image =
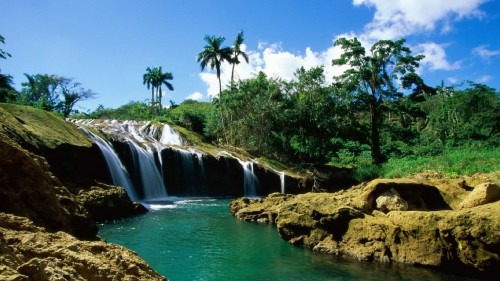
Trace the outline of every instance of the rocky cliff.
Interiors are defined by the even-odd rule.
[[[496,192],[500,190],[498,184],[490,183],[479,185],[473,190],[487,189],[491,192],[469,191],[465,182],[456,180],[448,181],[410,180],[377,180],[335,193],[310,193],[298,195],[271,194],[265,199],[251,199],[244,198],[233,201],[230,205],[231,212],[239,219],[249,221],[276,224],[279,235],[291,244],[325,253],[350,256],[363,261],[393,262],[432,267],[455,272],[470,272],[477,275],[486,276],[500,273],[500,202]],[[472,201],[480,203],[465,205],[461,203]],[[483,194],[480,200],[475,193]]]
[[[49,113],[20,106],[0,104],[0,276],[0,280],[167,280],[152,269],[134,253],[124,248],[101,241],[97,234],[96,220],[114,218],[144,212],[144,207],[130,201],[123,189],[95,182],[89,173],[77,173],[85,161],[78,163],[77,158],[82,155],[83,159],[94,159],[93,145],[76,127]],[[58,178],[58,172],[63,174],[66,169],[76,169],[62,181]],[[96,166],[86,167],[92,171]],[[45,159],[53,157],[50,162]],[[78,180],[79,176],[86,180]]]

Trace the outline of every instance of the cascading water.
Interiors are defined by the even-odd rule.
[[[249,197],[253,197],[257,196],[257,188],[259,184],[258,178],[255,176],[253,166],[253,162],[250,161],[246,162],[239,160],[244,170],[244,192],[245,196]]]
[[[205,193],[206,195],[206,178],[204,166],[203,161],[203,157],[202,153],[196,152],[195,153],[198,160],[199,172],[199,174],[201,181],[200,183],[202,187],[202,189]]]
[[[128,140],[127,142],[131,151],[132,157],[133,162],[135,167],[138,167],[144,194],[144,200],[153,200],[162,199],[168,196],[166,187],[158,169],[155,163],[153,151],[151,150],[146,150],[140,146],[136,144],[133,140]]]
[[[171,126],[155,122],[106,120],[72,120],[75,124],[92,127],[106,134],[112,140],[118,155],[128,171],[130,178],[127,190],[132,197],[152,201],[164,198],[167,194],[175,196],[243,196],[253,197],[266,194],[266,190],[276,190],[279,186],[269,187],[266,175],[265,181],[261,183],[254,172],[254,165],[255,161],[251,160],[246,162],[225,151],[218,152],[215,158],[207,157],[201,152],[192,148],[186,147],[180,136]],[[285,193],[285,175],[273,170],[279,177],[280,191]],[[218,157],[223,154],[229,157],[224,157],[225,161],[219,161]],[[108,148],[111,152],[115,153],[112,148]],[[260,176],[260,170],[256,172]],[[121,182],[121,186],[127,185]]]
[[[182,146],[183,144],[181,139],[177,133],[168,125],[164,124],[163,127],[161,137],[159,141],[163,144],[166,145],[175,145]]]
[[[113,149],[105,140],[91,132],[85,129],[80,127],[81,130],[87,135],[97,144],[101,151],[103,155],[108,166],[108,168],[112,178],[113,184],[123,187],[126,191],[129,196],[132,200],[137,201],[138,197],[135,191],[129,175],[127,171],[116,154]]]
[[[285,174],[284,172],[280,172],[279,174],[280,180],[280,190],[283,195],[285,192]]]

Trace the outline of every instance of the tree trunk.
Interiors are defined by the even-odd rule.
[[[159,108],[158,109],[158,115],[161,115],[162,109],[162,105],[161,101],[162,97],[162,93],[161,86],[159,88],[158,104]]]
[[[221,84],[220,71],[220,67],[217,67],[217,77],[219,81],[219,99],[221,99],[222,95]]]
[[[231,77],[231,88],[233,87],[234,79],[234,75],[235,65],[237,64],[233,63]]]
[[[384,160],[381,154],[380,147],[380,138],[379,125],[380,119],[378,105],[376,99],[373,97],[370,103],[371,123],[371,151],[372,159],[374,164],[381,164]]]
[[[152,93],[151,106],[153,109],[154,105],[154,86],[152,86]]]

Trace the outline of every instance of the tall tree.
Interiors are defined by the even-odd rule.
[[[222,62],[226,61],[231,63],[231,56],[232,52],[230,47],[222,47],[222,43],[225,41],[225,37],[218,37],[206,35],[204,38],[207,44],[204,48],[203,51],[198,54],[197,58],[197,62],[200,62],[202,72],[208,65],[212,69],[216,69],[217,77],[219,81],[219,97],[221,97],[222,93],[221,79],[220,76],[221,72],[220,70]]]
[[[371,46],[369,55],[356,37],[352,39],[341,38],[335,41],[335,46],[340,46],[344,51],[340,58],[332,60],[332,64],[340,66],[345,65],[349,67],[344,73],[338,76],[334,77],[336,87],[345,92],[352,94],[361,102],[365,103],[370,108],[371,138],[371,151],[373,162],[377,164],[383,162],[385,157],[381,154],[380,145],[380,125],[382,114],[382,106],[384,102],[394,100],[402,96],[401,89],[409,89],[414,85],[422,81],[415,73],[415,69],[419,66],[419,61],[423,59],[423,55],[412,56],[410,48],[404,46],[405,40],[403,39],[397,41],[385,40],[381,40]]]
[[[28,80],[28,82],[21,83],[23,87],[19,101],[20,103],[40,108],[49,111],[56,111],[61,113],[65,118],[71,113],[75,104],[80,101],[93,98],[96,95],[92,91],[82,88],[80,83],[73,80],[73,79],[55,75],[39,74],[34,75],[24,74]]]
[[[73,111],[73,108],[77,102],[94,98],[96,94],[89,89],[85,89],[81,87],[81,83],[73,81],[73,79],[66,78],[61,81],[60,86],[60,91],[63,98],[59,105],[59,109],[62,113],[65,118]]]
[[[248,55],[240,48],[244,41],[243,32],[244,31],[240,31],[238,34],[231,50],[232,52],[232,56],[231,61],[232,65],[231,80],[231,86],[234,82],[234,74],[235,66],[240,63],[239,58],[241,55],[248,64],[249,60]]]
[[[12,81],[12,76],[11,76],[7,74],[2,74],[0,68],[0,102],[4,102],[9,101],[15,99],[16,93],[15,89],[12,86],[13,82]],[[10,54],[1,49],[0,50],[0,58],[5,59],[12,56]],[[5,42],[4,36],[0,35],[0,43],[4,44]]]
[[[146,68],[146,72],[143,76],[143,84],[147,85],[147,89],[150,89],[150,87],[152,91],[151,106],[154,109],[155,99],[154,97],[155,91],[154,73],[156,68],[152,68],[148,67]]]
[[[21,92],[21,103],[43,109],[48,111],[52,111],[57,109],[58,104],[60,100],[60,93],[59,89],[61,84],[65,78],[55,75],[39,74],[31,75],[24,73],[25,77],[27,78],[28,82],[21,83],[23,88]]]
[[[173,85],[169,82],[167,81],[172,80],[173,80],[173,76],[172,73],[168,72],[162,72],[162,66],[155,68],[154,75],[154,80],[155,86],[157,90],[158,112],[158,114],[161,114],[162,108],[162,85],[166,86],[168,90],[172,91],[174,90]]]
[[[0,58],[6,59],[7,57],[11,57],[11,55],[3,50],[4,49],[0,49]],[[0,37],[0,43],[5,44],[5,39],[1,34]]]

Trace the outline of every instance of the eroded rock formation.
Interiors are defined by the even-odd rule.
[[[130,201],[123,189],[98,183],[86,173],[78,173],[74,165],[83,165],[87,161],[74,162],[83,154],[92,155],[92,145],[76,127],[49,113],[39,110],[18,106],[1,104],[0,110],[0,280],[167,280],[151,268],[134,253],[122,247],[106,243],[96,236],[97,232],[95,221],[120,217],[145,211],[143,207]],[[65,169],[73,170],[73,174],[62,183],[53,171],[64,173]],[[49,162],[44,157],[58,151],[62,153],[53,156],[59,159]],[[83,178],[70,183],[66,181]],[[78,185],[82,183],[93,185]]]
[[[311,249],[315,251],[338,255],[346,255],[365,261],[394,262],[433,267],[457,272],[462,270],[483,274],[498,274],[500,261],[500,201],[460,210],[453,210],[450,205],[456,206],[457,202],[448,201],[441,194],[451,190],[450,186],[442,189],[412,180],[377,180],[335,193],[310,193],[298,195],[271,194],[266,199],[250,199],[244,198],[233,201],[230,205],[230,210],[236,218],[248,221],[272,223],[276,224],[279,235],[285,240],[294,245]],[[377,201],[386,196],[388,192],[399,201],[407,201],[407,210],[396,208],[392,210],[385,205],[378,205]],[[455,201],[467,196],[468,191],[457,186],[454,194],[462,194]]]
[[[138,280],[167,280],[153,270],[135,253],[120,246],[98,241],[82,241],[62,231],[50,233],[43,228],[35,226],[29,219],[8,214],[0,213],[0,280],[30,280],[34,281],[57,280],[97,280],[101,281]]]

